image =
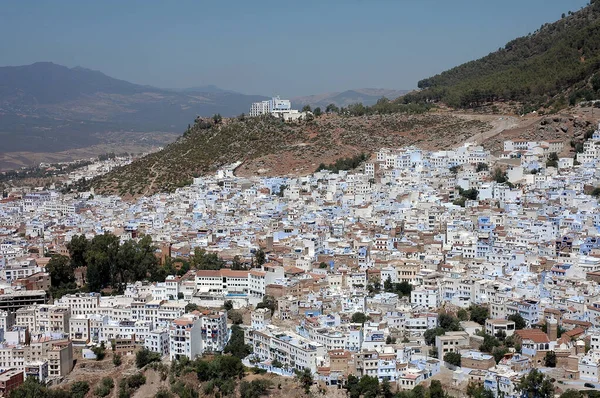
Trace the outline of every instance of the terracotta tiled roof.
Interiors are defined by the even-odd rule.
[[[521,329],[514,332],[523,340],[530,340],[536,343],[546,343],[550,342],[548,335],[541,330],[537,329]]]

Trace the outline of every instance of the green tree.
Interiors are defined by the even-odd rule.
[[[302,112],[311,112],[311,106],[309,105],[304,105],[302,109]]]
[[[243,381],[240,384],[240,398],[259,398],[263,396],[268,394],[268,390],[271,385],[270,381],[266,379],[256,379],[251,382]]]
[[[249,355],[253,351],[250,345],[244,343],[244,332],[239,326],[234,324],[231,328],[231,336],[227,344],[224,349],[224,353],[229,353],[237,358],[242,359]]]
[[[472,305],[470,308],[470,320],[476,322],[481,325],[484,325],[486,320],[489,316],[489,308],[486,306]]]
[[[266,255],[263,249],[261,248],[260,248],[255,252],[254,257],[254,262],[256,267],[259,267],[266,263]]]
[[[322,115],[322,111],[320,107],[316,107],[313,112],[314,116],[317,117],[321,116]]]
[[[113,364],[117,367],[121,365],[122,363],[122,356],[119,354],[114,354],[112,360]]]
[[[270,295],[264,295],[263,298],[261,302],[256,305],[256,309],[264,308],[268,308],[271,312],[271,315],[273,315],[277,307],[277,303],[274,297]]]
[[[494,347],[498,347],[501,345],[497,338],[486,333],[483,333],[484,341],[480,346],[480,351],[489,353],[493,353]]]
[[[526,325],[527,325],[525,320],[519,313],[515,313],[515,314],[510,315],[506,318],[509,320],[515,322],[515,328],[516,330],[520,330],[526,327]]]
[[[215,253],[207,253],[203,248],[196,247],[194,250],[194,254],[190,256],[190,266],[195,269],[202,270],[217,270],[221,269],[225,267],[225,262]]]
[[[153,362],[160,362],[161,358],[160,353],[153,352],[148,349],[144,347],[136,353],[136,366],[140,369],[149,364]]]
[[[493,180],[498,183],[504,183],[508,181],[506,174],[503,170],[498,167],[494,169],[492,176]]]
[[[469,319],[469,315],[467,311],[465,309],[461,308],[457,311],[457,318],[461,321],[465,321]]]
[[[378,377],[373,376],[364,375],[366,376],[361,377],[358,383],[358,387],[360,391],[362,397],[369,398],[376,398],[380,393],[380,387]]]
[[[243,318],[242,314],[238,311],[234,310],[229,310],[227,313],[228,318],[234,325],[238,325],[243,323]]]
[[[527,374],[523,376],[517,386],[517,390],[520,391],[523,398],[552,398],[554,395],[554,387],[549,377],[535,368]]]
[[[70,259],[66,256],[60,255],[53,255],[52,257],[46,266],[46,271],[50,274],[51,284],[54,287],[58,287],[67,285],[75,283],[75,277],[73,268],[72,268]]]
[[[437,327],[433,329],[427,329],[424,334],[424,338],[425,342],[427,345],[431,345],[435,344],[435,338],[436,336],[440,336],[445,334],[445,330],[441,327]]]
[[[103,360],[106,354],[106,350],[104,342],[100,342],[102,343],[98,346],[95,346],[91,348],[92,352],[95,354],[97,362]]]
[[[305,393],[308,394],[310,393],[310,389],[313,383],[313,376],[311,371],[309,368],[305,368],[301,371],[297,371],[296,376],[301,385],[304,390]]]
[[[393,396],[391,385],[387,379],[384,379],[381,384],[381,396],[384,398],[392,398]]]
[[[440,327],[446,331],[456,331],[460,330],[460,326],[459,323],[458,318],[457,318],[451,314],[443,312],[438,315],[438,323],[439,327]]]
[[[9,397],[12,398],[49,398],[50,394],[46,386],[45,386],[40,383],[34,377],[29,377],[25,379],[24,383],[15,389],[11,391]]]
[[[116,236],[106,233],[101,235],[96,235],[91,241],[88,249],[85,255],[85,260],[87,265],[86,278],[89,290],[93,292],[98,292],[110,284],[112,280],[111,275],[116,260],[119,247],[119,240]]]
[[[173,395],[170,391],[165,388],[160,388],[155,395],[154,398],[172,398],[173,396]]]
[[[409,282],[405,281],[402,281],[396,285],[396,288],[397,292],[400,292],[402,296],[410,296],[410,295],[412,291],[412,286]]]
[[[560,398],[585,398],[585,395],[580,392],[580,391],[573,389],[568,389],[560,395]]]
[[[245,265],[241,262],[240,256],[237,255],[233,257],[231,268],[233,270],[245,270],[247,269]]]
[[[454,352],[449,352],[444,355],[444,356],[443,360],[448,363],[455,366],[460,367],[461,365],[461,357],[460,353]]]
[[[222,121],[222,116],[218,113],[213,115],[213,120],[214,124],[220,124]]]
[[[482,383],[469,382],[466,392],[468,397],[473,398],[494,398],[494,393],[490,390],[485,388]]]
[[[491,352],[497,364],[498,363],[499,363],[505,355],[509,352],[508,348],[501,346],[499,347],[494,347]]]
[[[445,398],[446,395],[442,386],[441,382],[438,380],[432,380],[429,389],[429,398]]]
[[[554,351],[548,351],[545,356],[544,361],[546,367],[556,368],[557,359],[556,354]]]
[[[225,311],[229,311],[233,309],[233,302],[230,300],[226,300],[224,303],[224,307]]]
[[[546,167],[558,167],[558,156],[556,152],[551,152],[546,163]]]
[[[384,291],[387,292],[392,292],[394,291],[394,287],[390,276],[388,276],[384,282]]]
[[[68,250],[72,268],[82,267],[86,266],[86,253],[88,249],[90,243],[87,238],[83,235],[76,235],[72,237],[70,242],[66,245]]]
[[[332,104],[327,105],[326,109],[326,113],[339,113],[339,109],[335,104],[331,103]]]
[[[477,163],[476,170],[477,173],[484,171],[488,171],[489,169],[489,167],[487,163],[485,163],[479,162],[481,163]]]
[[[351,320],[351,322],[354,323],[359,323],[363,324],[367,321],[367,317],[364,313],[360,312],[356,312],[352,315]]]
[[[105,397],[109,395],[111,391],[114,387],[114,382],[112,378],[110,377],[104,377],[94,391],[94,394],[99,397]]]
[[[71,385],[70,392],[72,398],[84,398],[90,390],[90,386],[88,382],[86,381],[77,381]]]

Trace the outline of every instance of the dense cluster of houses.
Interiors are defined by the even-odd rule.
[[[600,209],[597,199],[589,194],[600,184],[600,132],[595,132],[576,159],[557,156],[564,150],[561,142],[508,141],[498,158],[479,145],[466,144],[453,150],[430,152],[416,148],[382,149],[356,171],[320,171],[304,177],[236,177],[231,166],[213,176],[200,178],[171,194],[158,194],[129,203],[118,197],[81,193],[76,196],[41,190],[16,190],[0,202],[0,338],[0,370],[26,373],[36,365],[40,379],[62,377],[72,369],[66,365],[74,347],[102,344],[124,351],[145,347],[171,360],[222,351],[230,336],[224,304],[250,311],[250,319],[243,326],[245,342],[253,347],[245,363],[287,376],[307,367],[326,385],[342,385],[350,374],[387,380],[401,389],[409,389],[442,372],[451,372],[453,383],[480,382],[498,396],[517,397],[516,382],[529,369],[546,366],[548,352],[556,356],[556,366],[547,372],[567,383],[600,383]],[[219,270],[188,270],[156,283],[140,281],[128,285],[124,295],[107,297],[94,293],[64,295],[60,300],[49,300],[45,252],[67,254],[66,244],[76,235],[94,236],[108,231],[124,241],[150,235],[161,259],[188,259],[198,247],[221,257],[228,266]],[[460,328],[436,336],[432,347],[426,346],[425,332],[438,327],[440,309],[453,314],[478,305],[488,309],[486,322],[460,321]],[[515,344],[499,357],[480,350],[485,334],[512,338]],[[461,366],[451,365],[443,358],[449,353],[460,354]],[[267,297],[275,302],[274,308],[255,308]],[[45,346],[36,357],[25,353],[37,344]],[[77,270],[78,284],[85,283],[85,270]],[[515,325],[514,316],[518,314],[525,324]],[[258,261],[258,251],[265,254],[264,261]],[[194,303],[200,310],[185,311]],[[357,312],[366,318],[357,322]]]

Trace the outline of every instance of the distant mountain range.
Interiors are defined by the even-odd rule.
[[[163,89],[134,84],[107,76],[100,72],[80,67],[69,68],[49,62],[40,62],[23,66],[0,67],[0,152],[24,151],[49,152],[94,145],[103,140],[99,133],[126,131],[153,131],[182,132],[198,115],[209,116],[218,113],[224,116],[232,116],[247,112],[252,102],[268,98],[256,95],[246,95],[209,86],[178,90]]]
[[[196,116],[211,116],[217,112],[225,117],[248,113],[251,103],[268,99],[268,97],[259,95],[247,95],[210,85],[180,89],[167,89],[135,84],[110,77],[100,72],[80,67],[69,68],[49,62],[40,62],[29,65],[0,67],[0,153],[15,152],[54,152],[86,147],[103,143],[103,132],[183,132]],[[362,101],[365,105],[374,104],[382,95],[392,99],[406,92],[393,90],[361,89],[292,99],[293,107],[300,108],[305,104],[324,107],[331,103],[341,106]]]
[[[291,98],[293,108],[301,108],[305,105],[309,105],[313,108],[320,107],[324,110],[329,104],[334,104],[339,107],[346,106],[357,103],[361,103],[364,105],[374,105],[380,98],[385,97],[391,100],[395,99],[409,92],[411,90],[394,90],[386,89],[364,88],[362,89],[355,89],[342,92],[334,92],[301,97]]]

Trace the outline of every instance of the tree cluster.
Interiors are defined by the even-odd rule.
[[[137,389],[146,383],[146,378],[143,373],[140,372],[124,378],[120,380],[119,385],[118,398],[130,398],[134,393]]]
[[[406,114],[420,114],[429,111],[433,105],[426,103],[405,102],[402,97],[396,100],[391,101],[385,97],[381,97],[373,106],[366,106],[361,103],[352,104],[345,108],[344,107],[340,108],[339,113],[343,115],[354,116],[360,116],[377,115],[401,113]]]
[[[224,353],[229,354],[237,358],[242,359],[252,353],[252,348],[249,344],[245,344],[244,339],[244,332],[239,326],[234,324],[231,328],[231,335],[230,339],[224,349]]]
[[[527,325],[525,319],[518,313],[514,313],[516,314],[509,315],[506,319],[515,322],[515,329],[518,330],[524,329]]]
[[[310,394],[310,388],[312,385],[314,381],[312,373],[310,369],[308,368],[304,368],[304,369],[300,371],[300,370],[296,371],[296,377],[303,389],[306,394]]]
[[[406,296],[410,296],[412,290],[412,286],[408,281],[404,281],[397,283],[393,283],[389,275],[384,284],[384,291],[386,292],[398,294],[399,297]]]
[[[550,153],[547,161],[546,162],[546,167],[552,167],[557,168],[558,166],[558,162],[559,158],[556,152],[551,152],[553,153]]]
[[[193,254],[190,255],[189,262],[190,268],[198,270],[219,270],[225,267],[226,262],[215,253],[209,253],[204,249],[196,247]]]
[[[256,379],[250,382],[244,381],[240,382],[240,398],[259,398],[262,396],[267,395],[268,391],[272,384],[270,380],[262,378]]]
[[[114,382],[112,378],[110,377],[104,377],[97,386],[95,390],[94,391],[94,395],[95,395],[102,398],[108,396],[111,392],[114,387]]]
[[[235,386],[238,380],[244,376],[244,367],[239,357],[227,355],[218,355],[211,360],[199,359],[191,363],[191,367],[195,370],[197,377],[200,382],[208,382],[209,386],[212,385],[211,391],[215,389],[219,390],[221,395],[227,395],[235,390]]]
[[[156,249],[152,244],[150,236],[145,236],[137,241],[129,240],[121,244],[119,238],[112,234],[107,233],[97,236],[88,241],[83,235],[73,237],[71,241],[67,246],[71,257],[70,266],[71,270],[80,266],[87,266],[86,277],[89,291],[98,292],[105,288],[109,287],[119,292],[123,292],[127,283],[147,279],[154,281],[164,280],[166,275],[159,265],[156,255]]]
[[[264,295],[262,301],[260,302],[256,305],[256,309],[264,308],[268,308],[271,312],[271,315],[273,315],[276,309],[277,305],[277,303],[274,297],[270,295]]]
[[[459,323],[459,319],[453,315],[448,313],[443,312],[438,315],[438,326],[435,328],[426,330],[424,334],[424,338],[427,345],[433,345],[435,342],[435,337],[443,335],[447,331],[457,331],[461,330]]]
[[[367,155],[364,153],[362,153],[353,157],[343,158],[338,159],[332,164],[326,165],[323,163],[320,164],[316,171],[317,172],[324,170],[328,170],[334,173],[338,173],[339,171],[350,170],[354,169],[362,163],[367,160]]]
[[[28,377],[20,386],[10,392],[8,396],[10,398],[84,398],[90,390],[90,386],[88,382],[84,381],[79,381],[72,384],[70,388],[50,389],[46,385],[42,384],[33,377]]]
[[[360,312],[356,312],[352,315],[351,320],[351,322],[354,323],[359,323],[364,324],[366,321],[367,323],[368,318],[364,313]]]
[[[479,305],[471,305],[469,309],[470,313],[470,320],[475,322],[481,325],[485,325],[485,321],[488,319],[489,315],[489,309],[487,306]]]
[[[518,101],[524,104],[522,111],[527,112],[542,106],[565,106],[568,100],[563,94],[565,90],[573,87],[569,101],[573,104],[582,99],[598,98],[599,80],[597,73],[599,69],[600,32],[594,24],[600,13],[599,7],[593,4],[578,12],[551,24],[545,24],[534,33],[511,41],[502,48],[480,59],[463,64],[437,75],[420,81],[417,86],[423,90],[405,96],[406,101],[419,103],[441,101],[453,107],[476,108],[497,101]]]
[[[144,347],[136,353],[136,364],[137,368],[142,368],[151,363],[156,362],[160,362],[161,356],[159,353],[150,351],[150,350]]]

